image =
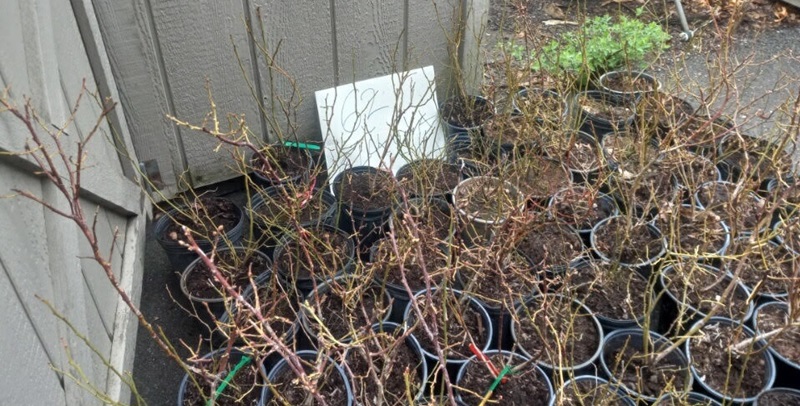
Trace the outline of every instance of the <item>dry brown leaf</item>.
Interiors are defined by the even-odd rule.
[[[550,18],[564,20],[566,17],[563,11],[559,7],[552,3],[549,3],[544,6],[544,11]]]
[[[546,20],[542,22],[544,23],[543,24],[547,26],[560,25],[579,25],[578,23],[573,21],[559,20]]]
[[[785,6],[781,4],[775,3],[773,6],[773,13],[775,17],[775,22],[780,22],[787,18],[789,14],[788,10]]]

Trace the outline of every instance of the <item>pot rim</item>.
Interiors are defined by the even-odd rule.
[[[518,188],[508,181],[495,176],[490,176],[482,175],[469,178],[462,181],[457,185],[453,191],[453,204],[456,209],[458,214],[470,220],[479,224],[496,225],[502,225],[509,217],[508,215],[496,220],[488,220],[467,213],[462,208],[458,206],[459,190],[464,185],[470,183],[489,179],[490,180],[501,181],[505,187],[509,189],[511,194],[516,194],[518,202],[520,202],[515,209],[519,211],[523,211],[525,207],[525,198]],[[508,213],[514,213],[510,209]]]

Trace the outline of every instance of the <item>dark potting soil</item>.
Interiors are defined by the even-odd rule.
[[[675,96],[664,93],[656,93],[643,97],[638,106],[645,123],[658,126],[661,130],[668,130],[674,128],[687,119],[694,112],[694,108],[691,104]]]
[[[271,406],[297,405],[308,406],[316,406],[321,405],[308,389],[302,385],[301,381],[290,368],[286,367],[269,385],[273,395],[266,405]],[[346,383],[333,364],[328,360],[324,370],[321,374],[317,373],[318,364],[309,365],[306,360],[302,365],[307,376],[316,387],[317,392],[325,401],[327,405],[346,405],[347,401]]]
[[[691,261],[673,264],[672,271],[664,274],[666,288],[685,305],[690,306],[704,314],[708,314],[720,302],[724,304],[715,315],[727,317],[733,320],[742,321],[749,309],[748,296],[746,292],[735,287],[728,296],[723,296],[730,282],[725,273],[715,271],[692,264]]]
[[[693,191],[706,182],[717,181],[719,177],[719,173],[715,165],[708,159],[683,150],[677,150],[667,153],[662,165],[665,171],[672,173],[680,185],[688,190]]]
[[[348,244],[348,238],[343,234],[323,228],[302,229],[298,234],[298,237],[287,242],[275,259],[275,265],[282,275],[287,275],[292,281],[315,278],[320,279],[332,278],[339,272],[343,270],[345,266],[353,258],[352,246]]]
[[[398,252],[394,250],[391,240],[385,239],[379,241],[373,258],[371,272],[374,278],[385,283],[403,287],[403,273],[410,288],[414,292],[427,288],[426,283],[428,277],[431,287],[438,286],[442,281],[451,276],[447,268],[447,257],[436,245],[425,244],[421,241],[408,238],[397,239]]]
[[[580,138],[577,132],[566,131],[552,131],[550,136],[543,140],[542,148],[549,157],[559,160],[564,163],[570,169],[574,171],[585,172],[589,172],[598,169],[600,164],[599,148],[595,142]]]
[[[630,228],[629,228],[624,217],[615,217],[604,223],[601,228],[596,229],[595,248],[611,259],[630,264],[643,262],[661,252],[663,245],[663,240],[654,234],[647,224],[634,220]]]
[[[291,329],[297,319],[297,314],[299,307],[298,303],[292,292],[282,292],[277,276],[273,276],[269,281],[257,287],[258,300],[253,294],[245,299],[259,311],[264,320],[274,332],[277,338],[283,338]],[[262,333],[267,334],[267,328],[256,328],[260,322],[256,315],[251,312],[243,305],[237,303],[233,315],[232,325],[223,327],[229,332],[233,328],[249,343],[265,343]]]
[[[639,76],[633,76],[626,74],[607,75],[604,85],[608,88],[615,91],[628,93],[639,92],[650,92],[656,90],[655,84],[643,77]]]
[[[643,167],[647,166],[661,158],[661,152],[658,147],[658,143],[651,140],[655,138],[644,136],[632,131],[624,131],[619,133],[607,134],[603,137],[602,146],[606,154],[619,166],[618,170],[622,174],[623,178],[631,178],[637,175]]]
[[[723,248],[728,234],[717,215],[710,211],[685,206],[675,207],[672,212],[662,212],[659,224],[660,230],[669,230],[667,237],[668,244],[672,251],[683,254],[713,255]]]
[[[441,116],[450,124],[456,126],[464,128],[472,128],[480,125],[493,115],[493,110],[491,105],[482,101],[468,100],[458,98],[448,99],[441,107],[440,112]]]
[[[405,405],[408,399],[414,399],[420,390],[422,381],[420,377],[422,360],[420,356],[408,345],[401,334],[378,333],[359,341],[364,344],[352,348],[347,351],[347,360],[346,364],[353,383],[355,401],[364,406],[378,405],[393,406]],[[396,333],[401,333],[402,329],[397,329]]]
[[[703,185],[698,191],[698,201],[706,210],[710,210],[724,220],[727,224],[738,232],[747,231],[755,231],[766,212],[764,205],[766,201],[755,196],[748,190],[736,191],[736,185],[716,182]]]
[[[516,99],[517,106],[524,116],[534,118],[546,125],[560,123],[565,112],[564,110],[565,106],[563,99],[559,96],[548,93],[537,92],[533,90],[529,90],[524,95]]]
[[[505,168],[501,170],[501,178],[506,179],[513,184],[527,197],[533,200],[542,200],[548,198],[558,191],[570,185],[571,181],[571,177],[568,171],[560,162],[540,156],[528,154],[522,158],[515,161]]]
[[[443,207],[436,204],[426,202],[418,205],[415,203],[409,207],[407,211],[400,210],[396,210],[394,214],[394,232],[399,236],[414,236],[432,244],[434,244],[445,241],[452,234],[454,222],[453,214],[450,210],[450,206]]]
[[[304,151],[281,146],[272,146],[261,150],[262,158],[254,156],[252,163],[254,171],[258,172],[259,175],[276,183],[304,175],[309,172],[311,163],[311,156]]]
[[[552,221],[539,221],[535,220],[528,225],[528,229],[521,241],[517,244],[517,249],[529,258],[534,265],[543,269],[567,266],[575,259],[584,253],[583,242],[575,231],[565,226]]]
[[[471,295],[490,307],[501,308],[509,312],[513,311],[515,305],[531,295],[536,288],[539,281],[537,276],[532,270],[528,260],[515,251],[506,254],[496,247],[476,246],[462,251],[457,260],[458,279],[461,285],[461,290]]]
[[[580,96],[578,102],[584,112],[611,122],[618,122],[626,119],[632,116],[634,113],[631,107],[614,105],[612,102],[585,96]]]
[[[614,203],[610,204],[606,204],[598,199],[598,192],[585,187],[575,186],[561,191],[554,198],[552,205],[553,213],[556,219],[565,223],[577,230],[589,230],[598,222],[614,214]]]
[[[259,405],[263,386],[257,365],[252,363],[241,368],[233,377],[228,385],[218,396],[214,401],[214,405],[224,406],[245,405]],[[195,378],[200,387],[194,385],[191,378],[188,382],[184,394],[183,406],[206,406],[208,401],[225,378],[238,362],[237,358],[237,362],[227,361],[223,367],[219,368],[219,359],[213,364],[213,369],[209,368],[205,370],[214,376],[214,386],[210,381],[211,377],[203,377],[196,373]]]
[[[253,278],[269,270],[269,263],[266,258],[254,252],[239,252],[232,250],[226,250],[215,253],[214,262],[216,267],[234,289],[242,291],[250,285]],[[186,280],[187,291],[193,296],[198,298],[209,299],[225,297],[227,294],[222,286],[213,275],[210,269],[203,261],[198,261]]]
[[[777,235],[781,238],[784,245],[789,249],[795,252],[800,252],[800,217],[795,216],[788,219],[775,228]]]
[[[619,348],[606,348],[604,357],[609,364],[608,366],[613,375],[629,389],[649,397],[657,397],[664,392],[665,388],[670,388],[676,392],[681,392],[690,388],[685,388],[686,378],[690,372],[688,367],[680,365],[675,358],[667,356],[657,364],[654,361],[654,356],[659,350],[664,351],[667,346],[659,346],[655,350],[651,347],[648,353],[644,353],[633,345],[624,345]]]
[[[699,149],[704,150],[708,153],[715,155],[714,150],[719,142],[728,134],[732,132],[732,128],[721,121],[710,120],[708,117],[703,117],[699,115],[692,115],[680,126],[675,131],[673,140],[676,144],[685,146],[691,149]]]
[[[626,268],[604,269],[593,266],[570,270],[564,278],[564,283],[561,291],[567,296],[578,300],[583,303],[597,315],[616,320],[635,320],[644,315],[646,308],[646,301],[650,291],[647,280],[640,276],[634,271]]]
[[[458,165],[452,164],[439,160],[430,159],[426,160],[415,161],[403,171],[399,171],[396,176],[400,187],[404,188],[409,196],[429,197],[451,192],[457,186],[461,179],[461,170]]]
[[[463,296],[459,297],[445,290],[438,290],[431,293],[431,303],[428,305],[428,300],[424,295],[418,296],[418,305],[428,326],[436,325],[436,338],[447,359],[464,360],[472,356],[469,346],[472,342],[479,348],[484,348],[487,344],[489,332],[480,312],[472,307],[470,300]],[[431,354],[436,354],[434,343],[421,327],[414,329],[420,333],[415,334],[420,342],[421,347]],[[409,325],[413,326],[417,324],[417,314],[412,309]]]
[[[508,375],[509,379],[506,383],[500,383],[489,398],[489,404],[499,404],[511,406],[547,405],[550,399],[548,384],[535,368],[530,364],[521,371],[512,375]],[[495,379],[484,364],[479,360],[468,363],[461,379],[457,384],[463,400],[467,405],[474,406],[479,405]],[[507,366],[516,366],[524,362],[520,358],[499,354],[490,354],[489,359],[498,370],[502,370]]]
[[[572,381],[559,395],[559,400],[556,404],[562,406],[626,406],[628,405],[620,396],[618,392],[608,383],[602,383],[591,380]]]
[[[176,213],[173,219],[160,237],[167,241],[186,240],[181,227],[185,226],[192,231],[193,237],[207,240],[211,240],[221,225],[223,233],[230,231],[242,220],[240,212],[233,202],[225,198],[200,196],[195,199],[187,206],[182,208],[180,212]]]
[[[340,340],[348,336],[357,334],[367,330],[374,324],[381,321],[387,314],[388,308],[383,290],[379,286],[370,285],[368,280],[365,280],[366,285],[362,285],[348,286],[347,282],[342,281],[340,285],[330,286],[330,290],[320,293],[312,292],[307,299],[313,310],[313,315],[307,313],[306,316],[313,332],[320,339],[329,339],[328,334],[335,340]],[[320,321],[324,327],[324,331],[320,325]],[[326,332],[321,334],[321,330]]]
[[[539,128],[523,116],[495,116],[487,122],[484,131],[484,135],[490,143],[490,148],[496,149],[498,145],[515,145],[536,144],[541,137]]]
[[[477,177],[458,186],[457,194],[454,198],[456,207],[464,212],[469,216],[489,221],[503,221],[516,211],[522,203],[515,188],[501,179],[493,177]]]
[[[793,326],[787,327],[791,325],[791,321],[786,307],[778,305],[768,305],[760,308],[756,322],[759,334],[766,333],[781,328],[785,328],[782,333],[767,340],[773,349],[790,361],[795,363],[800,364],[800,327]]]
[[[278,227],[285,228],[289,224],[294,224],[294,220],[299,224],[319,219],[327,213],[330,208],[330,204],[321,198],[321,193],[318,193],[307,200],[300,190],[294,191],[289,188],[280,188],[277,195],[268,196],[264,195],[264,204],[258,207],[255,211],[257,216],[255,220],[263,229],[271,227]]]
[[[800,401],[800,398],[796,394],[784,392],[768,392],[761,395],[758,399],[758,406],[797,406]]]
[[[795,257],[783,247],[776,244],[749,244],[747,239],[734,240],[730,248],[730,255],[731,259],[728,267],[731,272],[735,272],[742,267],[739,276],[750,289],[752,293],[783,294],[789,291],[790,287],[795,283],[794,269]]]
[[[391,172],[381,170],[374,172],[346,172],[342,177],[341,185],[337,193],[340,193],[339,199],[351,208],[362,210],[376,210],[390,207],[393,203],[394,193],[394,179]]]
[[[766,361],[763,353],[753,348],[737,352],[730,349],[733,345],[750,338],[742,329],[730,325],[717,323],[704,326],[700,331],[700,335],[690,339],[691,363],[699,375],[704,377],[704,383],[719,392],[733,397],[744,398],[756,396],[764,387],[766,383]]]
[[[745,177],[760,180],[772,178],[779,174],[790,173],[792,165],[792,157],[784,151],[780,150],[778,145],[771,144],[769,141],[748,135],[742,134],[741,138],[732,136],[725,139],[721,146],[721,158],[729,165],[746,173]]]
[[[590,314],[574,304],[571,299],[555,296],[540,296],[538,300],[529,303],[522,311],[517,313],[516,336],[516,343],[528,353],[533,359],[555,367],[563,366],[568,367],[579,365],[591,359],[600,344],[599,332]]]

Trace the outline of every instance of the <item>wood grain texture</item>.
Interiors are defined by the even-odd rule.
[[[439,102],[444,101],[451,85],[449,81],[454,63],[450,56],[452,51],[458,54],[451,42],[455,40],[459,27],[458,27],[461,5],[465,0],[408,0],[408,41],[406,61],[409,66],[423,67],[429,65],[434,66],[436,76],[437,94]]]
[[[269,142],[274,142],[279,138],[296,138],[302,140],[321,140],[313,92],[334,86],[336,70],[332,26],[332,13],[329,0],[300,0],[294,1],[272,0],[252,0],[251,13],[255,33],[258,64],[266,105],[266,113],[271,124]],[[274,53],[274,63],[269,63]]]
[[[241,0],[202,0],[198,1],[155,1],[151,3],[154,21],[163,57],[165,69],[175,108],[175,114],[179,119],[198,124],[203,123],[211,109],[206,88],[206,80],[210,84],[223,130],[227,128],[227,114],[244,115],[253,129],[259,126],[259,112],[240,67],[240,62],[233,51],[235,46],[239,52],[239,58],[247,76],[252,73],[247,32],[244,21],[244,10]],[[217,141],[206,134],[179,129],[193,186],[206,185],[231,178],[234,173],[231,155],[225,147],[216,151]],[[213,124],[205,120],[209,128]]]

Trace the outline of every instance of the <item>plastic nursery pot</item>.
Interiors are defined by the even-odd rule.
[[[448,162],[440,159],[420,159],[411,162],[398,169],[395,176],[399,184],[407,193],[409,197],[415,197],[433,199],[435,198],[449,200],[453,190],[460,181],[471,176],[471,171],[466,166]]]
[[[462,236],[467,243],[480,245],[485,244],[493,240],[495,234],[508,218],[524,209],[525,204],[524,197],[513,184],[496,177],[486,176],[480,176],[463,180],[453,191],[453,203],[457,210]]]
[[[205,377],[198,375],[192,379],[188,373],[184,375],[178,391],[177,406],[194,405],[206,405],[208,399],[212,399],[239,404],[254,404],[263,405],[263,398],[267,389],[262,380],[267,373],[264,364],[248,352],[234,348],[227,353],[227,348],[222,348],[202,356],[204,360],[214,360],[210,362],[205,362],[197,367],[203,369],[220,380],[216,385],[210,385]],[[226,354],[225,367],[220,365]],[[198,393],[198,389],[202,390],[202,395]],[[195,381],[199,384],[199,388],[195,385]]]
[[[187,240],[181,230],[181,225],[186,226],[194,232],[193,237],[199,248],[204,252],[210,252],[213,247],[212,242],[204,237],[212,234],[222,224],[224,233],[220,238],[219,246],[225,245],[232,246],[240,242],[246,229],[246,223],[244,214],[241,208],[228,199],[220,197],[199,197],[192,204],[171,210],[156,221],[154,228],[154,233],[156,240],[166,253],[173,270],[182,271],[199,256],[190,251],[179,242]],[[202,224],[196,224],[192,218],[202,218]]]
[[[592,405],[621,406],[635,406],[634,401],[629,398],[619,388],[600,377],[592,375],[581,375],[568,380],[562,386],[556,393],[549,406],[559,406],[564,404],[578,406],[583,405],[588,406]]]
[[[321,283],[305,297],[304,303],[299,314],[299,323],[308,337],[312,346],[316,348],[322,348],[318,344],[320,340],[334,346],[345,342],[351,342],[354,335],[360,334],[376,323],[387,321],[391,313],[393,302],[387,291],[367,280],[350,275],[343,275],[334,279]],[[320,334],[321,327],[320,323],[324,323],[324,332]],[[364,312],[368,318],[364,318]]]
[[[583,131],[564,131],[562,139],[554,140],[548,145],[543,146],[544,153],[549,157],[563,162],[570,172],[572,181],[576,183],[581,183],[594,184],[597,180],[600,173],[605,171],[605,160],[600,146],[595,137]]]
[[[526,116],[532,116],[537,123],[544,126],[553,127],[560,127],[566,119],[568,114],[568,105],[566,99],[553,90],[537,88],[522,88],[513,96],[512,103],[514,114]]]
[[[427,243],[438,245],[449,245],[455,232],[456,225],[452,205],[442,198],[432,198],[414,197],[398,203],[389,219],[389,229],[396,237],[409,236],[423,239]]]
[[[313,351],[296,351],[296,356],[300,358],[302,366],[307,376],[315,372],[324,364],[325,366],[322,373],[313,375],[320,395],[324,398],[329,405],[353,406],[354,402],[350,381],[343,368],[331,358]],[[267,405],[303,405],[311,395],[295,376],[295,373],[286,359],[281,359],[268,373],[268,384],[263,393],[262,404]]]
[[[528,154],[538,152],[541,147],[538,142],[544,132],[550,130],[545,128],[521,115],[496,115],[485,123],[483,129],[483,135],[480,139],[487,158],[491,162],[502,162],[515,161]]]
[[[660,276],[660,283],[669,299],[663,302],[662,317],[661,323],[675,333],[684,332],[686,327],[703,318],[720,302],[725,303],[716,313],[742,322],[749,320],[753,313],[754,309],[753,303],[750,299],[750,292],[742,283],[737,281],[729,297],[722,297],[733,279],[731,274],[710,265],[698,263],[691,261],[677,262],[662,269]]]
[[[744,236],[749,235],[756,231],[760,233],[765,232],[772,220],[763,221],[761,217],[765,213],[764,206],[767,201],[752,191],[742,190],[741,185],[725,181],[717,181],[715,182],[706,182],[700,185],[694,195],[694,203],[705,210],[710,210],[722,218],[731,230],[733,236]]]
[[[645,339],[644,332],[640,329],[625,329],[612,332],[605,339],[600,359],[603,371],[612,383],[616,384],[635,401],[653,403],[669,383],[675,391],[686,392],[692,389],[693,378],[686,355],[681,348],[675,348],[658,359],[658,364],[654,365],[656,353],[659,357],[670,347],[671,343],[668,339],[654,332],[649,332],[650,340],[645,351],[644,347]],[[650,372],[650,376],[643,376],[640,371]]]
[[[775,237],[775,241],[796,256],[800,256],[800,218],[792,217],[792,218],[781,220],[777,222],[773,225],[772,233]]]
[[[773,222],[794,217],[800,212],[800,184],[797,177],[793,176],[785,176],[781,179],[775,178],[768,180],[765,191],[766,199],[770,202],[774,202],[778,205],[773,218]]]
[[[656,91],[641,97],[637,105],[637,118],[635,122],[637,130],[646,134],[656,136],[663,139],[673,130],[681,125],[696,111],[692,104],[685,100],[673,95],[659,91]]]
[[[545,372],[535,364],[527,363],[531,358],[516,353],[499,350],[483,351],[483,355],[490,361],[480,360],[476,354],[470,357],[458,371],[455,386],[456,397],[466,405],[500,404],[513,406],[532,405],[549,405],[554,397],[554,392],[551,381]],[[504,376],[508,379],[494,386],[496,378],[487,363],[500,373],[508,371]],[[514,371],[514,367],[522,366],[523,371]],[[489,393],[493,386],[494,390]]]
[[[633,102],[619,95],[602,91],[592,90],[588,90],[577,93],[574,99],[574,103],[579,113],[580,130],[594,136],[597,140],[602,141],[602,136],[607,133],[612,132],[617,132],[630,126],[633,122],[635,114],[635,108]]]
[[[438,330],[434,332],[436,336],[448,340],[446,348],[442,345],[447,370],[451,377],[456,376],[457,371],[467,360],[472,354],[468,344],[472,343],[483,352],[489,350],[494,327],[488,314],[477,300],[454,289],[443,289],[434,288],[418,292],[408,304],[405,310],[403,324],[406,330],[421,331],[416,308],[420,310],[430,326],[431,318],[435,316]],[[423,353],[430,369],[435,370],[433,366],[438,364],[440,360],[430,339],[427,335],[417,335]],[[426,303],[429,293],[434,302],[430,304]],[[442,330],[445,323],[447,330]],[[447,318],[443,316],[447,311]]]
[[[336,176],[332,184],[332,189],[339,205],[338,226],[346,232],[356,234],[359,247],[363,252],[367,250],[371,244],[382,236],[388,224],[388,220],[391,214],[395,197],[395,181],[391,172],[367,166],[359,166],[346,169]]]
[[[798,265],[798,257],[773,240],[765,241],[751,241],[751,237],[745,236],[734,240],[723,262],[727,265],[728,269],[738,269],[742,266],[739,276],[743,285],[747,288],[751,295],[755,295],[756,301],[761,303],[772,300],[786,300],[790,290],[795,283],[793,275]]]
[[[307,226],[301,225],[299,230],[295,230],[283,236],[274,252],[273,257],[274,268],[282,279],[304,292],[310,292],[318,283],[351,271],[355,265],[356,257],[355,243],[342,230],[326,224],[312,225]]]
[[[451,406],[452,404],[450,400],[445,396],[436,396],[434,397],[426,397],[418,400],[412,405],[419,406]],[[464,403],[457,399],[456,400],[456,406],[466,406]]]
[[[439,106],[439,114],[446,131],[448,138],[458,133],[468,133],[476,135],[480,135],[483,124],[495,114],[494,106],[489,100],[481,96],[467,96],[465,97],[455,96],[447,100]]]
[[[558,295],[549,294],[535,296],[516,308],[511,327],[511,333],[517,350],[527,357],[536,359],[537,364],[546,371],[568,376],[598,373],[594,365],[600,354],[604,335],[602,327],[590,309],[577,300]],[[576,360],[579,347],[588,347],[588,357]],[[564,309],[565,303],[569,303],[569,309]],[[552,303],[553,299],[561,303]]]
[[[253,220],[256,227],[254,240],[258,239],[262,242],[261,249],[270,255],[274,250],[280,237],[287,228],[291,228],[295,221],[301,224],[318,224],[327,222],[333,215],[336,208],[336,201],[334,196],[326,190],[322,189],[315,190],[313,196],[307,201],[303,189],[282,185],[266,188],[262,193],[253,194],[250,203],[249,215]]]
[[[422,399],[427,392],[428,378],[428,368],[419,343],[413,334],[403,337],[403,329],[398,323],[384,322],[371,326],[372,335],[365,334],[359,338],[357,345],[351,346],[345,351],[342,357],[345,368],[351,379],[356,404],[362,405],[379,404],[378,397],[382,397],[383,404],[390,405],[406,404],[404,401],[410,398],[416,401]],[[405,382],[405,370],[416,373],[414,379],[409,376],[408,381],[409,385],[402,384],[402,388],[411,388],[416,385],[419,389],[410,393],[406,389],[401,393],[388,393],[387,386],[393,380],[401,383]],[[376,368],[375,374],[384,382],[376,382],[369,370],[370,366]],[[403,340],[403,345],[397,345],[397,340]],[[366,358],[369,351],[372,363]],[[383,393],[375,393],[383,388]],[[391,361],[387,366],[386,361]]]
[[[753,403],[753,406],[787,406],[800,405],[800,390],[788,388],[773,388],[763,392],[758,395]]]
[[[689,259],[698,258],[705,260],[716,260],[723,258],[731,242],[730,227],[714,213],[689,204],[682,204],[673,208],[674,211],[660,213],[659,229],[670,230],[671,235],[667,236],[667,250],[670,256]],[[710,231],[709,222],[718,227],[714,231]]]
[[[642,96],[647,96],[660,90],[662,86],[660,81],[650,74],[638,71],[612,71],[601,75],[598,82],[603,91],[613,94],[618,95],[633,101],[639,101]]]
[[[768,350],[775,360],[777,372],[777,385],[800,389],[800,363],[796,357],[794,360],[781,353],[782,351],[788,353],[795,350],[790,349],[797,346],[799,342],[796,338],[798,336],[796,327],[790,327],[777,338],[770,338],[767,340],[769,344]],[[789,318],[789,308],[786,302],[767,302],[757,307],[752,318],[752,322],[755,332],[760,335],[784,326]],[[768,320],[779,326],[767,326]]]
[[[703,325],[702,319],[693,325],[691,330],[699,329],[697,333],[683,344],[690,363],[691,372],[696,382],[705,393],[725,404],[751,404],[759,393],[772,387],[776,377],[775,364],[770,352],[763,350],[767,343],[762,340],[752,341],[756,334],[745,326],[726,318],[712,317]],[[751,388],[747,393],[741,386],[746,383],[751,386],[758,375],[761,375],[761,385]],[[733,354],[730,347],[742,343],[746,344],[741,353]],[[763,366],[761,371],[751,370],[757,366]],[[726,326],[734,331],[721,329]],[[714,375],[715,370],[720,373]]]
[[[718,115],[714,118],[699,113],[695,113],[687,118],[676,130],[674,134],[675,141],[678,145],[682,145],[690,151],[707,157],[716,163],[720,163],[717,158],[718,152],[718,145],[726,136],[734,131],[734,126],[731,121]],[[724,180],[728,176],[724,168],[720,168]]]
[[[583,238],[588,247],[590,232],[596,224],[606,218],[619,215],[619,209],[615,200],[610,196],[588,187],[575,185],[556,192],[548,202],[548,214],[555,219],[566,224]]]
[[[631,219],[633,230],[627,230],[627,216],[613,216],[605,219],[596,224],[591,233],[590,238],[592,249],[602,261],[620,265],[624,267],[638,269],[648,269],[666,253],[667,241],[658,228],[652,224],[642,222],[636,219]],[[645,244],[645,253],[630,251],[628,248],[641,247]],[[613,246],[602,243],[608,235],[611,239],[610,244],[618,244]]]
[[[721,406],[719,402],[705,395],[694,392],[680,394],[668,393],[659,398],[652,406]]]
[[[278,144],[272,144],[260,150],[263,158],[254,153],[250,160],[250,165],[252,169],[252,178],[255,183],[263,187],[267,187],[285,184],[299,184],[308,179],[314,164],[314,160],[310,153],[304,149],[290,147]],[[268,161],[264,163],[264,158]]]
[[[722,172],[726,175],[725,179],[734,182],[752,182],[755,186],[760,187],[770,179],[790,173],[792,166],[792,156],[785,151],[781,149],[779,144],[773,143],[765,139],[745,134],[741,134],[731,131],[719,143],[717,153],[718,162]]]
[[[214,326],[216,321],[225,311],[225,304],[231,296],[216,279],[201,258],[197,258],[185,270],[181,275],[180,282],[180,288],[185,297],[190,301],[192,310],[198,315],[205,325]],[[253,283],[253,279],[265,273],[269,273],[272,265],[270,258],[265,254],[257,250],[240,247],[220,248],[211,256],[218,269],[235,290],[242,291]]]

